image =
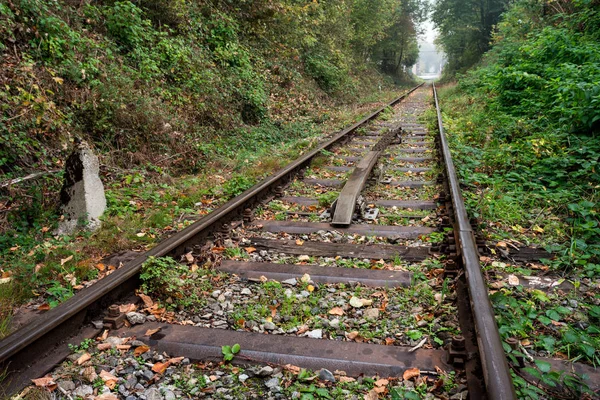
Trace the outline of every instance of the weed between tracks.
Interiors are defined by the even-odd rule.
[[[235,277],[198,268],[193,260],[190,265],[180,264],[169,258],[151,259],[143,266],[141,290],[160,302],[163,308],[161,312],[151,311],[159,320],[215,328],[243,330],[275,334],[307,336],[318,339],[324,338],[390,345],[415,345],[425,339],[428,346],[439,347],[459,331],[454,304],[455,296],[449,292],[448,283],[441,278],[442,268],[438,260],[432,259],[422,264],[406,265],[400,259],[389,263],[337,258],[316,258],[301,256],[296,258],[299,264],[317,263],[325,268],[330,266],[358,268],[374,268],[413,271],[413,282],[409,288],[369,288],[356,284],[315,284],[308,275],[287,281],[241,282]],[[235,259],[249,259],[247,255],[227,248],[223,253]],[[295,258],[287,257],[277,261],[291,263]]]

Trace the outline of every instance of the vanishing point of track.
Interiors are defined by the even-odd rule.
[[[440,317],[457,319],[458,331],[437,347],[428,346],[388,345],[259,333],[251,330],[215,329],[155,322],[129,328],[118,327],[116,334],[136,336],[158,350],[199,360],[221,358],[221,346],[240,342],[244,359],[260,363],[289,364],[311,369],[343,370],[349,375],[401,376],[408,368],[419,368],[422,374],[435,373],[436,368],[459,371],[465,375],[470,398],[512,399],[516,397],[479,262],[478,246],[467,215],[444,131],[435,86],[433,92],[438,118],[438,135],[429,134],[417,118],[417,114],[427,108],[428,87],[419,85],[353,126],[334,135],[314,149],[189,227],[129,262],[95,284],[81,291],[61,305],[41,315],[29,324],[0,342],[0,361],[9,374],[4,392],[13,393],[49,371],[70,353],[65,343],[75,343],[100,332],[88,322],[105,315],[110,305],[132,296],[139,283],[139,271],[148,257],[199,255],[207,243],[241,242],[264,253],[316,257],[388,260],[400,258],[409,262],[420,262],[431,257],[442,260],[441,278],[452,281],[455,294],[453,302],[458,315]],[[225,259],[213,267],[247,280],[271,279],[282,282],[309,276],[314,284],[346,283],[378,288],[408,287],[413,283],[413,275],[407,270],[386,270],[334,267],[302,263],[291,264]],[[340,193],[336,201],[323,212],[316,213],[320,202],[316,197],[335,191]],[[274,203],[287,207],[283,218],[269,218],[269,206]],[[441,244],[431,245],[422,239],[433,233],[444,236]],[[105,321],[121,322],[124,317],[112,308]],[[144,331],[162,327],[160,334],[142,338]],[[365,242],[352,241],[356,237],[370,238]],[[328,158],[334,165],[322,165]],[[330,240],[332,236],[351,239]],[[320,158],[319,165],[310,163]]]

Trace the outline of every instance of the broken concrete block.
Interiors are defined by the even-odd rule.
[[[79,227],[85,227],[92,230],[97,229],[100,225],[99,217],[103,214],[106,208],[106,199],[103,185],[99,175],[99,162],[97,157],[86,142],[79,142],[72,154],[68,157],[65,167],[64,184],[61,191],[61,208],[64,218],[60,223],[56,233],[60,235],[71,234]]]

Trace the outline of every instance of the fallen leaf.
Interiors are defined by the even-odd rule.
[[[309,329],[310,328],[306,325],[303,325],[298,329],[297,334],[300,335],[308,331]]]
[[[340,376],[339,379],[340,382],[343,383],[347,383],[354,382],[355,380],[355,378],[344,376]]]
[[[375,386],[387,386],[389,384],[389,380],[387,379],[380,379],[374,382]]]
[[[146,345],[142,345],[137,347],[134,349],[134,356],[140,356],[140,355],[145,353],[150,350],[149,346]]]
[[[161,363],[162,362],[156,362],[152,368],[152,371],[157,373],[161,374],[168,368],[169,364],[169,362]]]
[[[82,375],[88,382],[92,382],[96,380],[98,376],[96,372],[95,371],[95,367],[93,366],[87,366],[83,371]]]
[[[64,259],[61,259],[60,263],[61,265],[62,266],[69,261],[73,259],[73,255],[70,255],[70,256]]]
[[[328,313],[331,315],[334,315],[341,316],[345,314],[344,310],[340,307],[335,307],[328,311]]]
[[[143,237],[147,234],[144,232],[140,232],[135,235],[138,237]]]
[[[284,369],[289,371],[295,374],[298,374],[301,370],[301,368],[297,366],[291,364],[287,364],[283,366]]]
[[[359,308],[365,306],[369,306],[371,305],[373,301],[369,299],[361,299],[354,296],[352,296],[349,302],[350,305],[356,308]]]
[[[112,346],[110,343],[101,343],[97,345],[97,349],[100,351],[104,351],[109,349],[113,347]]]
[[[297,244],[295,245],[302,246],[304,242],[305,241],[298,239],[297,239],[295,243]]]
[[[511,275],[508,276],[508,283],[513,286],[515,286],[519,285],[519,278],[516,276],[511,274]]]
[[[252,253],[256,251],[256,248],[252,247],[246,247],[245,249],[247,253],[251,254]]]
[[[118,400],[118,397],[115,395],[111,393],[105,393],[101,395],[94,398],[94,400]]]
[[[37,309],[41,311],[46,311],[50,309],[50,307],[48,303],[44,303],[40,305],[39,305]]]
[[[130,349],[131,347],[131,345],[127,345],[121,344],[116,346],[117,350],[122,350],[126,351]]]
[[[130,304],[125,304],[119,305],[119,311],[122,313],[126,313],[131,312],[136,310],[138,308],[132,303],[128,303]]]
[[[47,376],[40,378],[36,379],[32,379],[32,382],[36,385],[34,386],[42,387],[46,387],[51,386],[56,384],[54,380],[51,376]]]
[[[175,357],[170,359],[169,358],[168,363],[171,365],[177,365],[185,358],[183,357]]]
[[[76,364],[78,365],[81,365],[87,361],[91,359],[91,355],[87,352],[83,354],[76,360]]]
[[[115,386],[118,380],[119,379],[108,372],[104,370],[102,370],[99,375],[100,378],[104,381],[106,386],[108,386],[111,390]]]
[[[106,267],[105,264],[101,263],[97,263],[99,264],[96,264],[96,269],[97,269],[101,272],[105,271]]]
[[[405,380],[409,380],[413,378],[421,376],[420,375],[420,369],[418,368],[410,368],[403,372],[403,379]]]
[[[151,336],[156,333],[160,331],[161,329],[161,327],[159,327],[155,329],[149,329],[145,332],[145,336]]]
[[[372,389],[364,396],[364,400],[377,400],[379,397],[378,393],[374,390],[376,389]]]
[[[137,296],[141,298],[145,306],[148,308],[152,307],[154,304],[154,303],[150,297],[142,293],[137,293]]]
[[[374,391],[379,394],[383,393],[387,390],[385,386],[381,387],[376,387],[372,389]]]
[[[188,263],[192,263],[194,262],[194,258],[191,252],[187,252],[189,253],[186,253],[184,257],[185,257],[185,258]]]
[[[499,289],[505,286],[505,283],[502,281],[497,281],[489,284],[490,287],[494,289]]]
[[[391,338],[387,337],[389,338],[385,338],[385,344],[388,345],[392,345],[395,341],[395,339]]]
[[[346,337],[351,340],[354,340],[359,335],[358,331],[353,331],[351,332],[346,334]]]

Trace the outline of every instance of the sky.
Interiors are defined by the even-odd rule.
[[[437,35],[437,33],[434,29],[434,27],[433,23],[429,20],[424,23],[425,31],[423,38],[426,42],[433,43],[434,40]]]

